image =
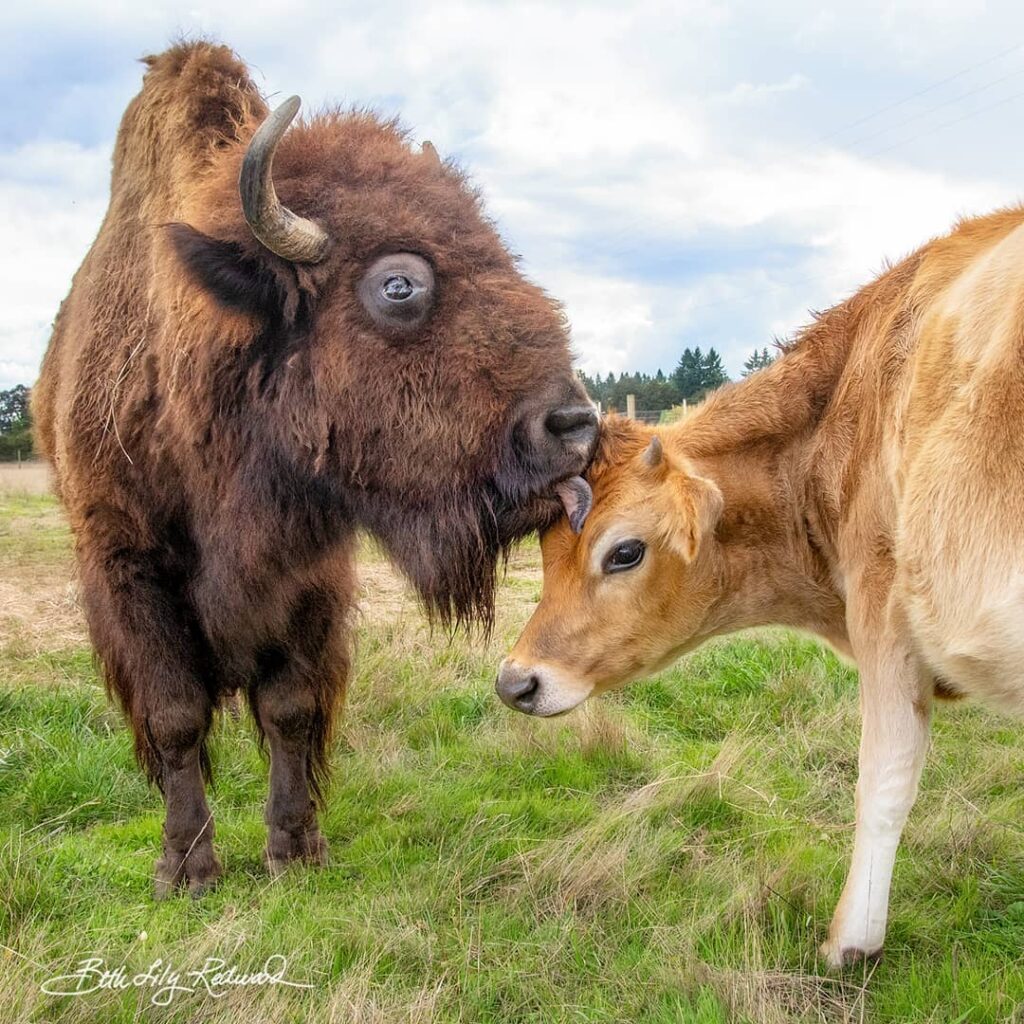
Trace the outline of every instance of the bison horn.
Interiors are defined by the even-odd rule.
[[[273,184],[272,175],[273,158],[278,144],[300,107],[300,97],[292,96],[273,111],[254,134],[244,158],[239,179],[239,188],[244,215],[255,237],[267,248],[282,258],[299,263],[316,263],[324,257],[329,243],[329,235],[313,221],[298,216],[280,203]]]

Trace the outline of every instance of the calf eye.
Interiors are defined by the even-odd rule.
[[[434,305],[435,291],[435,279],[432,267],[424,258],[412,253],[397,253],[381,257],[372,263],[357,286],[359,300],[377,327],[387,334],[394,336],[410,334],[425,323]]]
[[[645,554],[645,543],[637,539],[632,539],[620,543],[616,546],[605,556],[603,570],[606,574],[610,574],[627,570],[639,565]]]

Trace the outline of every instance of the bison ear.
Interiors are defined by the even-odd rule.
[[[663,484],[671,489],[672,514],[665,519],[666,540],[688,564],[696,558],[701,545],[713,532],[720,518],[724,504],[722,493],[714,481],[673,468]]]
[[[441,169],[443,165],[437,150],[431,141],[425,140],[421,145],[421,150],[423,155],[432,166]]]
[[[213,238],[184,223],[173,223],[166,226],[169,239],[178,257],[199,284],[223,306],[239,312],[264,315],[271,315],[281,310],[284,300],[282,288],[272,269],[257,257],[246,254],[238,243]]]

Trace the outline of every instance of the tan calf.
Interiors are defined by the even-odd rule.
[[[933,696],[974,696],[1009,712],[1024,707],[1024,211],[1012,210],[962,224],[949,236],[931,243],[811,325],[772,367],[718,393],[686,421],[658,431],[612,418],[587,482],[577,478],[558,488],[568,514],[542,537],[545,579],[542,601],[498,674],[498,693],[507,704],[532,715],[560,715],[595,694],[661,668],[715,634],[772,623],[810,630],[856,661],[860,671],[862,718],[856,833],[850,872],[823,951],[833,965],[877,952],[883,944],[894,855],[921,776]]]

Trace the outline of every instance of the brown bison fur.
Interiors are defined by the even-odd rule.
[[[550,485],[584,468],[593,442],[587,427],[559,435],[547,416],[586,401],[572,374],[564,321],[558,306],[521,275],[458,169],[410,147],[401,128],[364,112],[326,111],[295,127],[279,143],[272,171],[282,202],[328,232],[331,247],[319,263],[288,262],[257,241],[242,215],[239,167],[267,109],[243,64],[226,48],[199,41],[148,58],[144,86],[124,115],[114,153],[109,211],[58,316],[35,396],[38,431],[74,532],[86,615],[107,682],[129,715],[139,760],[166,796],[168,814],[158,891],[186,881],[198,892],[218,874],[202,778],[210,773],[204,742],[213,710],[225,695],[242,688],[271,750],[268,863],[324,856],[312,801],[325,777],[330,726],[344,689],[350,658],[345,618],[353,605],[355,531],[370,530],[413,581],[429,610],[445,623],[491,619],[496,564],[506,546],[551,515]],[[427,322],[412,334],[382,330],[361,302],[358,286],[372,260],[404,251],[430,262],[437,287]]]

